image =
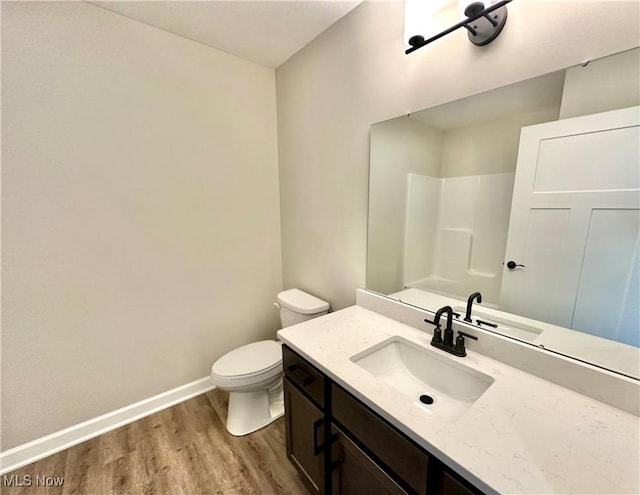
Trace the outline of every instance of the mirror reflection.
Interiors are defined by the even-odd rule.
[[[469,294],[479,291],[482,296],[473,306],[473,323],[489,329],[639,378],[640,314],[640,152],[639,110],[640,100],[640,50],[633,50],[373,125],[371,129],[370,179],[367,267],[367,289],[434,311],[447,303],[464,318]]]

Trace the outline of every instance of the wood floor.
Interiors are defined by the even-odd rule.
[[[285,453],[284,418],[253,434],[243,437],[234,437],[227,433],[225,426],[228,394],[219,390],[214,390],[22,468],[0,477],[0,494],[5,495],[37,495],[44,494],[67,495],[119,494],[134,495],[189,495],[208,494],[309,495]],[[51,478],[50,485],[57,476],[65,478],[62,486],[38,486],[36,476]],[[12,478],[26,485],[30,475],[31,486],[6,486]]]

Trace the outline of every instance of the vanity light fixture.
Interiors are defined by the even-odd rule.
[[[501,0],[494,3],[490,0],[459,0],[459,10],[462,20],[451,27],[426,39],[423,34],[418,34],[421,30],[424,34],[425,24],[429,22],[431,16],[445,5],[448,1],[442,0],[435,2],[431,0],[405,0],[405,43],[410,47],[404,52],[408,54],[462,27],[468,31],[468,38],[474,45],[481,46],[491,43],[501,32],[506,22],[507,16],[507,9],[506,4],[513,0]],[[429,10],[424,4],[433,4]],[[422,28],[414,27],[421,22]],[[430,17],[425,19],[423,15],[427,15]]]
[[[404,42],[405,48],[410,48],[413,46],[415,34],[421,40],[428,34],[436,31],[440,27],[435,24],[434,19],[438,13],[453,4],[453,0],[405,0],[404,7]]]

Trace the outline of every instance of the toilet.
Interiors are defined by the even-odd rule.
[[[230,393],[229,397],[226,428],[234,436],[246,435],[266,426],[284,414],[284,405],[282,385],[283,372],[281,343],[274,340],[266,340],[248,344],[226,353],[213,364],[211,372],[211,382],[217,387]],[[283,328],[327,314],[330,306],[327,302],[298,289],[289,289],[278,294],[275,305],[280,311],[281,324]]]

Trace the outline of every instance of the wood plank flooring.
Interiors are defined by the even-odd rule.
[[[228,393],[218,390],[207,393],[88,441],[0,477],[0,494],[5,495],[194,495],[202,494],[247,495],[309,495],[285,453],[284,417],[265,428],[245,437],[234,437],[226,431],[225,426]],[[43,479],[35,476],[51,478],[50,485],[57,476],[65,478],[62,486],[41,486]],[[12,475],[23,484],[31,477],[31,486],[6,486]]]

